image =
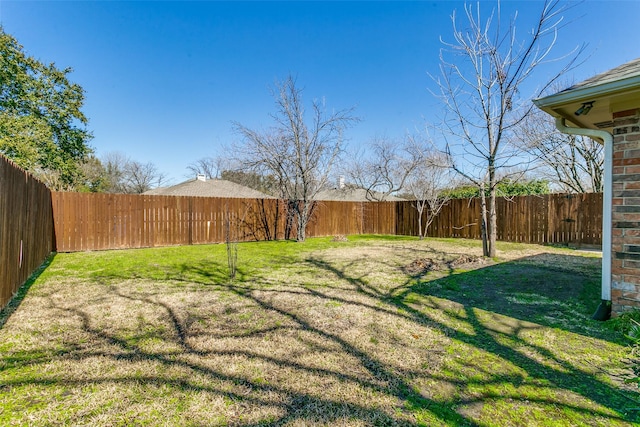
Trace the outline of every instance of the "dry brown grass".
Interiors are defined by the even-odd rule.
[[[298,426],[327,425],[361,426],[368,425],[626,425],[623,392],[611,378],[622,366],[625,347],[593,333],[554,328],[491,310],[424,290],[427,284],[437,291],[440,278],[466,274],[458,271],[435,271],[422,278],[408,276],[401,268],[417,258],[453,259],[459,255],[481,255],[476,243],[461,246],[444,241],[385,241],[336,243],[328,249],[301,247],[289,262],[247,270],[240,281],[221,280],[216,261],[200,263],[221,247],[191,249],[185,260],[199,266],[196,274],[167,261],[158,249],[157,276],[140,267],[137,278],[127,278],[104,269],[105,259],[113,253],[87,254],[82,277],[69,274],[67,263],[76,262],[83,254],[59,255],[0,331],[0,421],[6,425],[156,425],[231,426],[277,425]],[[550,257],[567,252],[513,244],[500,253],[501,262],[535,256]],[[598,259],[576,257],[577,265],[598,263]],[[147,257],[138,261],[149,267]]]

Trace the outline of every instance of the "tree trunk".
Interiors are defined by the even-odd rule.
[[[496,184],[495,161],[493,155],[489,160],[488,170],[489,180],[489,209],[488,216],[489,214],[488,223],[488,256],[494,258],[496,255],[497,225],[496,204]]]
[[[278,228],[280,216],[280,205],[281,203],[278,199],[275,203],[275,215],[273,227],[274,231],[273,232],[273,240],[277,241],[279,239],[278,236],[279,229]]]
[[[309,220],[309,204],[302,201],[298,201],[296,210],[298,218],[297,219],[298,224],[297,233],[297,242],[304,242],[306,238],[306,227]]]
[[[286,204],[286,208],[284,213],[285,215],[285,221],[284,240],[290,240],[293,227],[294,217],[296,216],[295,201],[287,200]]]
[[[480,187],[481,212],[481,233],[483,248],[483,256],[489,256],[489,246],[487,228],[487,208],[485,191],[483,182]]]
[[[424,209],[424,205],[421,204],[419,200],[416,203],[416,207],[418,211],[418,219],[419,239],[421,240],[423,239],[422,226],[422,217]]]
[[[488,233],[489,237],[488,246],[489,246],[488,255],[490,257],[496,257],[497,226],[496,201],[496,191],[495,186],[492,186],[490,190],[489,207],[489,212]]]

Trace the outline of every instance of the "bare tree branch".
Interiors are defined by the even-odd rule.
[[[496,187],[501,179],[508,178],[509,174],[501,171],[523,171],[528,155],[516,142],[516,131],[533,109],[530,97],[522,95],[521,90],[540,66],[556,61],[566,61],[565,65],[536,93],[539,94],[574,65],[582,48],[579,47],[568,55],[559,58],[551,56],[566,7],[558,0],[545,0],[527,35],[521,39],[516,33],[516,14],[509,21],[502,20],[500,3],[486,18],[482,18],[482,5],[478,1],[475,8],[468,4],[464,6],[465,29],[461,31],[455,12],[452,17],[453,27],[453,42],[443,42],[445,46],[440,55],[440,77],[432,77],[438,86],[440,98],[445,108],[445,117],[440,128],[445,144],[441,151],[446,155],[453,170],[473,183],[480,189],[484,255],[495,256],[496,226],[496,211],[495,207]]]
[[[302,90],[297,87],[295,79],[290,76],[284,81],[278,84],[274,93],[277,109],[272,116],[275,126],[265,131],[257,131],[235,122],[234,129],[242,138],[242,142],[234,148],[234,154],[243,169],[275,175],[280,189],[280,197],[288,201],[288,206],[294,210],[297,221],[297,237],[299,241],[305,240],[306,227],[310,219],[315,198],[320,190],[324,188],[343,149],[343,131],[357,121],[351,109],[336,111],[328,114],[323,101],[313,100],[309,115],[305,112],[302,96]]]
[[[347,173],[350,179],[358,186],[365,189],[368,200],[376,201],[384,201],[391,195],[399,192],[405,189],[406,182],[425,159],[424,154],[425,148],[419,139],[408,134],[402,142],[386,137],[378,137],[373,139],[368,146],[370,153],[364,159],[354,156]]]
[[[443,155],[436,152],[432,152],[424,155],[423,160],[415,169],[407,180],[406,189],[413,198],[415,207],[418,212],[418,223],[419,227],[418,231],[420,239],[425,236],[430,225],[441,210],[450,200],[450,193],[445,192],[446,189],[451,187],[452,177],[450,168],[446,167],[446,159]],[[426,218],[423,217],[426,212]]]
[[[119,152],[109,152],[102,158],[102,162],[106,175],[106,192],[117,193],[130,193],[139,194],[156,187],[164,185],[167,179],[165,174],[159,171],[153,163],[143,163],[131,160],[128,156]]]
[[[550,117],[540,111],[533,112],[522,125],[520,135],[522,146],[540,162],[540,174],[551,181],[559,184],[561,191],[574,193],[601,192],[604,163],[603,146],[595,140],[585,137],[563,134],[557,131]]]
[[[200,159],[199,159],[187,166],[187,168],[191,173],[191,175],[205,175],[207,178],[212,179],[219,178],[222,171],[222,166],[224,162],[224,159],[220,157],[205,157]]]

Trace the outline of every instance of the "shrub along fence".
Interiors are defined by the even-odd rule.
[[[51,194],[45,185],[12,163],[0,156],[0,309],[4,307],[30,275],[43,263],[54,248],[54,233]]]

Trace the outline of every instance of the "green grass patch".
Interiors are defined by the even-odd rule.
[[[83,253],[57,254],[27,290],[0,330],[0,425],[183,425],[187,426],[322,425],[473,425],[496,426],[529,425],[634,425],[640,400],[635,385],[627,384],[629,347],[619,327],[589,319],[599,300],[600,259],[592,253],[531,245],[499,243],[497,259],[473,261],[445,268],[461,256],[482,254],[478,241],[387,236],[350,236],[345,243],[326,238],[295,242],[239,243],[237,278],[229,281],[225,245],[213,245]],[[406,268],[413,260],[432,259],[439,270],[409,273]]]

